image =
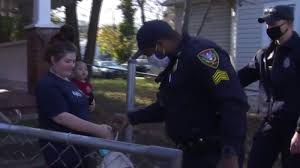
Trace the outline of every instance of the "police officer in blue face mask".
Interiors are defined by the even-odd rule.
[[[300,168],[300,121],[299,117],[300,111],[299,103],[300,87],[300,39],[297,33],[293,31],[293,22],[294,18],[293,9],[288,6],[277,6],[267,10],[264,17],[258,19],[259,23],[266,23],[268,27],[266,31],[272,41],[268,48],[259,50],[253,60],[245,67],[239,71],[238,75],[243,86],[246,86],[253,82],[260,81],[260,112],[264,117],[264,121],[254,137],[252,147],[248,164],[248,168],[271,168],[273,164],[277,159],[279,154],[281,154],[282,163],[282,167],[287,168]]]
[[[114,120],[114,124],[126,125],[128,123],[134,125],[153,122],[165,122],[167,135],[173,140],[178,148],[183,150],[183,168],[214,168],[218,165],[222,168],[238,168],[238,159],[242,160],[243,148],[244,140],[246,132],[246,114],[248,107],[246,97],[243,91],[236,74],[230,62],[230,59],[227,53],[213,42],[203,39],[196,38],[185,35],[181,36],[169,26],[166,22],[157,20],[146,22],[139,30],[137,34],[138,49],[145,55],[149,57],[156,57],[155,60],[164,59],[164,56],[168,56],[169,63],[165,69],[155,80],[161,84],[157,96],[157,101],[146,108],[129,113],[128,117],[120,116],[115,116]]]

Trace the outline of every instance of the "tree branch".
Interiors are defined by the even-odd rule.
[[[204,14],[199,28],[197,32],[196,36],[199,36],[204,26],[208,15],[212,5],[213,1],[214,0],[210,0],[210,1],[206,10]]]
[[[191,9],[192,0],[185,0],[184,10],[183,17],[184,18],[183,21],[182,30],[182,34],[188,33],[188,29],[190,17]]]

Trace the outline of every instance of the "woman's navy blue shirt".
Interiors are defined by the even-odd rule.
[[[36,94],[36,98],[38,107],[39,119],[39,123],[41,128],[57,131],[75,133],[75,131],[69,129],[54,122],[52,119],[63,112],[67,112],[72,114],[82,119],[86,120],[90,120],[90,112],[88,111],[89,107],[87,98],[85,94],[70,81],[64,80],[49,72],[45,77],[40,80],[37,86]]]
[[[84,134],[70,129],[58,124],[53,121],[53,118],[64,112],[70,113],[82,119],[90,121],[90,115],[88,101],[87,96],[75,85],[70,81],[65,80],[57,76],[50,72],[48,72],[38,83],[36,93],[36,99],[38,108],[39,120],[39,124],[40,128],[56,131],[78,134]],[[62,167],[62,164],[65,164],[69,167],[74,167],[78,164],[81,164],[80,161],[88,150],[83,147],[73,146],[76,148],[70,148],[69,150],[65,151],[63,155],[59,156],[59,154],[67,148],[67,144],[60,143],[44,140],[40,140],[41,147],[48,146],[43,151],[47,164],[50,165],[54,163],[54,167]],[[62,157],[57,162],[58,157]],[[78,150],[75,153],[74,149]]]

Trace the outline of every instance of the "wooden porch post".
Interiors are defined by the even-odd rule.
[[[27,85],[28,87],[28,91],[31,95],[35,93],[36,84],[40,77],[46,73],[48,69],[48,66],[44,59],[45,50],[50,39],[54,35],[59,28],[51,22],[51,18],[50,14],[51,10],[51,0],[33,0],[34,4],[33,13],[33,24],[26,26],[27,32],[27,65],[28,81]]]

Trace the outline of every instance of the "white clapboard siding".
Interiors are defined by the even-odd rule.
[[[216,0],[213,4],[208,15],[200,36],[206,38],[215,42],[223,48],[230,53],[231,51],[231,10],[226,0]],[[208,6],[207,0],[194,0],[192,7],[189,28],[189,33],[195,36],[200,26],[205,12]],[[182,4],[178,4],[175,9],[176,15],[176,21],[175,19],[176,26],[175,26],[178,31],[181,31],[182,18],[183,8]]]
[[[256,0],[251,2],[254,2],[252,3],[243,2],[241,6],[238,6],[237,11],[237,34],[236,38],[237,42],[236,57],[236,69],[238,70],[248,64],[250,60],[254,57],[258,49],[261,48],[262,42],[262,37],[261,39],[262,31],[262,27],[257,21],[258,18],[263,15],[263,10],[264,6],[263,4],[263,0]],[[257,82],[248,87],[248,89],[255,90],[257,90],[258,86]],[[251,94],[253,93],[251,92],[247,92]]]

